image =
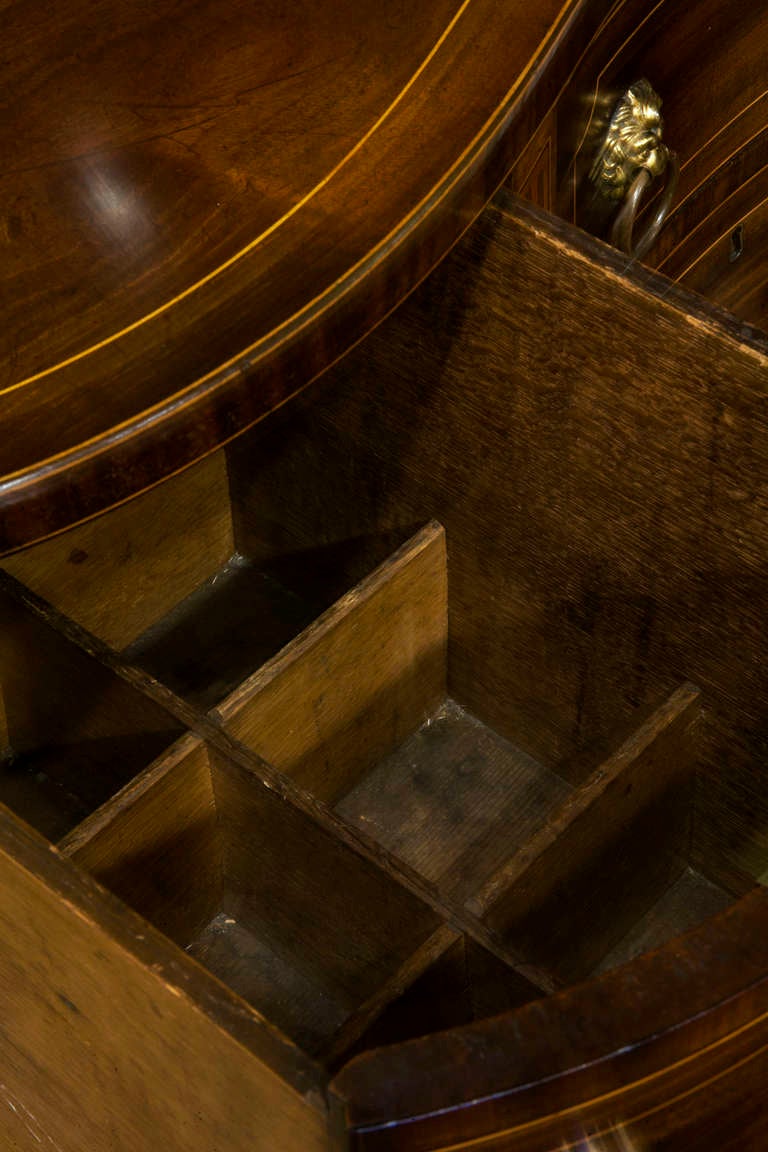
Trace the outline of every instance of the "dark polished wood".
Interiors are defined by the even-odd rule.
[[[228,1152],[401,1152],[756,1149],[768,1143],[768,934],[766,589],[767,337],[504,190],[474,219],[500,181],[543,209],[573,214],[569,174],[585,164],[583,109],[610,87],[647,74],[664,95],[668,139],[683,157],[682,199],[652,259],[678,278],[760,320],[765,151],[761,11],[738,1],[552,1],[434,0],[422,9],[353,3],[94,5],[68,0],[52,15],[36,2],[2,9],[8,95],[0,119],[5,155],[0,233],[4,326],[0,339],[0,551],[6,554],[0,583],[0,1140],[20,1149]]]
[[[1,117],[4,260],[0,280],[4,320],[0,341],[0,552],[57,531],[154,484],[248,426],[306,384],[378,321],[434,266],[504,177],[529,134],[530,99],[546,64],[600,15],[604,0],[495,5],[491,0],[436,0],[416,10],[405,2],[230,5],[165,3],[151,7],[70,1],[51,16],[43,4],[5,6],[2,17],[6,103]]]

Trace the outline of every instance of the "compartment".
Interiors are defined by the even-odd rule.
[[[225,454],[219,451],[195,467],[104,516],[3,560],[5,570],[125,657],[126,661],[149,673],[199,710],[211,707],[311,621],[329,601],[298,596],[263,566],[244,542],[231,498]]]
[[[51,624],[47,607],[24,593],[10,577],[0,575],[0,800],[50,840],[56,841],[113,794],[179,736],[182,726],[176,719]]]
[[[732,897],[720,886],[710,881],[696,869],[689,865],[637,922],[633,924],[627,933],[603,958],[597,968],[597,972],[608,971],[666,943],[682,933],[699,926],[711,916],[724,910],[732,901]]]
[[[644,934],[635,924],[650,914],[670,926],[680,916],[674,892],[686,870],[690,852],[690,823],[693,778],[698,759],[698,734],[701,718],[700,694],[692,685],[683,685],[623,740],[615,753],[591,771],[546,825],[520,848],[470,901],[470,907],[500,940],[509,940],[534,963],[553,973],[562,984],[587,976],[618,943],[635,931]]]
[[[322,1070],[222,984],[149,924],[0,806],[0,922],[3,934],[0,962],[3,1032],[3,1074],[2,1145],[7,1149],[104,1152],[109,1146],[142,1151],[218,1148],[230,1152],[279,1149],[324,1152],[342,1146],[339,1109]]]
[[[163,931],[311,1056],[329,1063],[351,1045],[389,1001],[396,997],[458,937],[435,913],[373,863],[363,858],[266,784],[247,765],[224,757],[189,734],[75,831],[60,845],[63,851]]]

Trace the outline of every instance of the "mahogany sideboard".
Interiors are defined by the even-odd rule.
[[[662,0],[642,8],[630,0],[362,2],[90,4],[4,6],[5,77],[0,360],[0,1146],[20,1151],[371,1152],[753,1149],[768,1147],[768,637],[768,431],[765,248],[767,144],[763,14],[740,0]],[[642,261],[610,246],[590,207],[593,148],[620,93],[644,78],[662,95],[663,137],[679,158],[678,191],[659,239]],[[652,185],[636,226],[642,229],[663,195]]]

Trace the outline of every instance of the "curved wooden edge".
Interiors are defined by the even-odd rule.
[[[763,1080],[768,1027],[768,892],[758,887],[726,911],[669,944],[599,978],[501,1017],[357,1057],[335,1079],[333,1088],[345,1101],[352,1148],[378,1151],[470,1148],[559,1149],[582,1134],[621,1124],[632,1130],[652,1123],[655,1139],[693,1123],[686,1101],[695,1100],[695,1122],[717,1113],[726,1098],[736,1133],[741,1112],[749,1107]]]
[[[183,353],[204,335],[207,312],[200,299],[178,322],[178,329],[128,333],[126,347],[109,347],[92,360],[63,369],[73,377],[55,384],[62,392],[50,405],[51,419],[66,421],[67,397],[86,387],[95,395],[112,389],[117,396],[133,388],[138,369],[157,372],[156,402],[137,404],[133,413],[113,426],[29,463],[0,479],[0,552],[8,552],[70,527],[126,500],[207,455],[282,404],[342,356],[388,314],[423,280],[473,221],[510,170],[534,128],[552,104],[567,71],[571,43],[589,37],[608,0],[568,0],[548,26],[546,14],[528,24],[494,61],[472,57],[474,29],[482,22],[485,48],[493,31],[483,4],[471,8],[460,56],[465,73],[457,81],[456,100],[471,99],[476,107],[467,121],[473,135],[453,142],[454,157],[439,180],[399,206],[397,219],[383,220],[374,238],[369,220],[359,238],[359,257],[342,277],[334,276],[324,286],[312,284],[312,302],[273,318],[272,327],[255,324],[256,343],[236,349],[203,376],[184,378],[184,368],[169,359],[168,331]],[[500,67],[503,55],[505,97],[477,117],[488,95],[483,69]],[[238,285],[218,286],[209,319],[233,302],[227,298]],[[434,77],[412,96],[417,105],[428,99]],[[413,109],[403,109],[401,130],[410,132]],[[466,83],[466,69],[478,70],[474,88]],[[438,116],[424,139],[427,150],[429,133],[445,126]],[[398,126],[392,124],[386,148],[391,151]],[[45,419],[42,390],[36,420]],[[338,190],[340,212],[349,189]],[[367,168],[376,168],[375,157],[366,158]],[[169,387],[167,372],[178,373]],[[237,266],[237,279],[248,271]],[[352,188],[353,172],[344,181]]]

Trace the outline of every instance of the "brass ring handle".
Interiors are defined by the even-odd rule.
[[[639,206],[646,188],[652,183],[654,177],[647,167],[642,167],[631,184],[624,202],[614,221],[611,232],[611,243],[635,259],[641,259],[650,249],[655,242],[669,212],[676,192],[679,175],[679,161],[676,153],[669,151],[666,168],[667,172],[665,188],[657,209],[646,229],[633,247],[633,230]]]

